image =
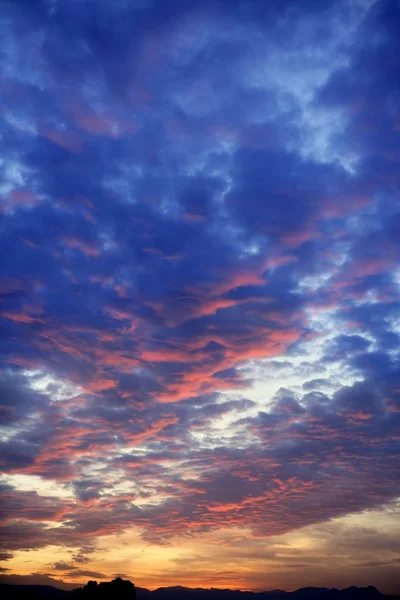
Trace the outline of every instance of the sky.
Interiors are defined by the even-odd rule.
[[[0,0],[0,260],[1,568],[1,582],[49,583],[67,588],[91,579],[108,580],[120,574],[142,587],[180,585],[257,590],[325,586],[374,585],[385,592],[400,592],[400,469],[400,68],[400,1],[389,0]]]

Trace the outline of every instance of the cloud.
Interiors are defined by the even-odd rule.
[[[8,258],[1,271],[0,312],[2,335],[0,389],[2,492],[7,510],[2,515],[5,557],[14,552],[64,544],[86,568],[71,570],[77,578],[98,568],[92,556],[99,539],[135,530],[148,542],[162,546],[235,527],[246,528],[253,540],[281,535],[364,510],[385,506],[399,495],[396,436],[399,412],[399,257],[397,67],[392,57],[398,55],[398,4],[393,0],[374,2],[223,2],[155,2],[100,4],[93,15],[78,3],[23,2],[24,11],[8,0],[2,5],[5,27],[0,50],[6,58],[0,72],[3,106],[0,134],[8,153],[0,163],[0,253]]]
[[[13,554],[9,552],[1,552],[0,555],[2,561],[8,560],[12,558],[13,556]]]
[[[73,565],[70,563],[59,561],[60,562],[56,562],[51,565],[55,570],[68,571],[73,569]]]
[[[83,570],[73,570],[63,575],[71,578],[78,577],[88,577],[92,578],[92,577],[100,579],[107,579],[108,576],[102,573],[96,572],[97,571]]]

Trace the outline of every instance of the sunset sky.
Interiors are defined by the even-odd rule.
[[[1,513],[1,582],[46,583],[64,587],[122,575],[142,587],[180,585],[257,590],[309,586],[374,585],[386,593],[400,589],[400,479],[400,41],[400,1],[389,0],[0,0],[0,317]]]

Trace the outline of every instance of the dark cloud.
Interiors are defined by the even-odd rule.
[[[63,575],[69,577],[67,578],[82,577],[86,577],[102,579],[106,579],[109,577],[108,576],[102,573],[94,571],[86,570],[73,570]]]
[[[311,390],[316,389],[320,387],[328,388],[332,385],[329,379],[317,378],[306,382],[302,384],[302,388],[305,390]]]
[[[13,557],[13,554],[9,552],[0,552],[0,560],[4,561],[9,560]]]
[[[83,501],[92,500],[100,497],[100,490],[103,486],[102,481],[89,480],[91,479],[82,480],[74,481],[73,485],[75,489],[75,493],[78,498]]]
[[[0,381],[1,411],[1,420],[2,424],[11,425],[16,422],[20,422],[27,419],[32,413],[43,412],[48,408],[49,400],[47,396],[33,390],[28,383],[28,378],[18,373],[3,372]]]
[[[11,486],[5,485],[1,485],[0,490],[2,501],[2,509],[0,515],[1,522],[17,519],[22,519],[30,521],[54,521],[59,518],[64,506],[62,502],[56,497],[43,497],[35,492],[21,492],[16,490]]]
[[[74,569],[73,564],[65,562],[59,561],[61,562],[56,562],[51,565],[53,569],[58,570],[64,571],[68,571]]]
[[[358,354],[368,349],[371,344],[368,340],[361,336],[357,335],[341,335],[334,338],[327,344],[327,360],[331,361],[337,359],[350,356],[354,354]]]

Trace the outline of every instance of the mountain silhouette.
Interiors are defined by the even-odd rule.
[[[177,586],[173,587],[162,587],[152,591],[142,588],[137,588],[129,581],[118,578],[110,582],[99,583],[90,580],[85,586],[69,591],[65,591],[51,586],[31,585],[20,585],[0,584],[0,597],[4,600],[38,600],[43,599],[82,600],[400,600],[400,596],[385,595],[372,586],[361,588],[353,586],[345,589],[305,587],[292,592],[277,590],[261,592],[255,592],[213,588],[208,589]]]

